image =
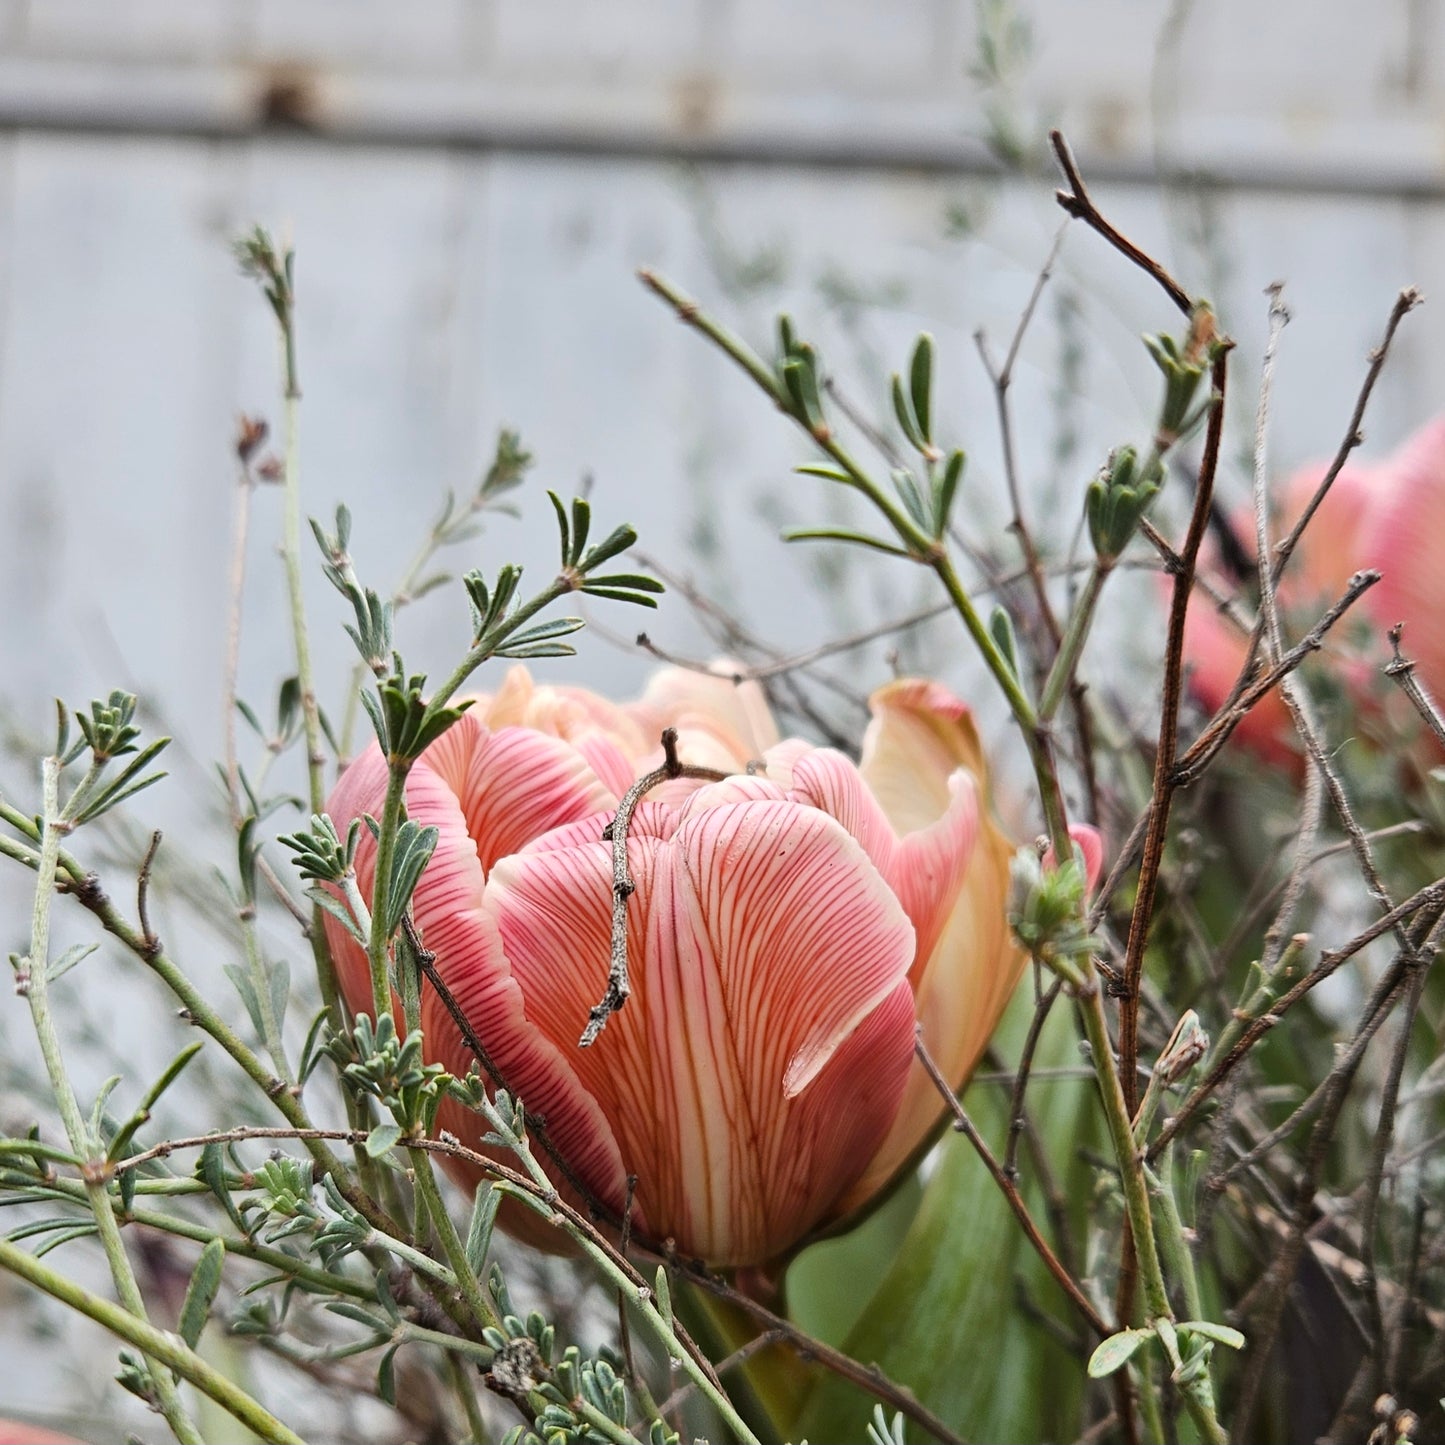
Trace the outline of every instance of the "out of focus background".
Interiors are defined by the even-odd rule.
[[[770,636],[803,645],[873,621],[884,594],[916,578],[816,587],[816,560],[776,541],[779,524],[819,522],[834,504],[818,483],[788,475],[807,447],[718,356],[676,324],[633,278],[638,265],[655,266],[762,347],[786,308],[866,415],[887,417],[885,382],[920,328],[938,335],[944,434],[969,449],[968,509],[983,520],[1002,503],[999,441],[974,331],[1002,352],[1060,222],[1044,133],[1061,125],[1109,213],[1209,297],[1242,347],[1241,384],[1256,370],[1268,282],[1283,279],[1294,315],[1278,373],[1274,451],[1282,466],[1332,452],[1396,289],[1408,281],[1431,293],[1445,263],[1445,7],[1423,0],[1371,4],[990,0],[687,0],[666,4],[572,0],[131,0],[7,0],[0,15],[0,686],[13,718],[39,728],[53,693],[78,698],[117,684],[168,694],[169,724],[205,759],[217,752],[236,414],[279,418],[274,330],[228,243],[259,220],[297,247],[305,496],[318,516],[344,498],[358,515],[355,550],[365,580],[387,589],[447,488],[470,489],[504,425],[518,428],[544,483],[565,492],[588,480],[603,520],[634,520],[648,552],[686,567]],[[1071,234],[1018,366],[1021,468],[1050,542],[1065,548],[1082,488],[1106,451],[1148,425],[1155,378],[1136,335],[1175,323],[1157,291],[1080,228]],[[1370,441],[1384,451],[1445,397],[1445,314],[1412,317],[1371,417]],[[247,637],[279,638],[282,592],[264,492],[258,499]],[[498,526],[465,562],[490,567],[516,552],[545,569],[552,538],[539,490],[519,527]],[[455,596],[409,618],[410,648],[436,666],[466,624]],[[637,682],[649,660],[588,644],[571,675],[615,688]],[[694,642],[684,607],[670,604],[651,630],[662,644]],[[269,688],[279,660],[245,649],[243,676]],[[340,615],[317,575],[317,628]],[[1238,409],[1236,451],[1248,441],[1249,408]]]
[[[963,525],[1004,553],[1007,510],[993,399],[974,333],[1002,355],[1059,231],[1046,130],[1063,128],[1104,210],[1215,306],[1240,348],[1236,386],[1257,379],[1268,283],[1282,279],[1292,311],[1276,378],[1272,452],[1281,469],[1333,452],[1398,289],[1445,290],[1445,6],[1426,0],[1147,3],[1143,0],[609,0],[0,0],[0,729],[13,746],[0,778],[23,798],[34,783],[17,750],[49,728],[53,695],[76,703],[124,686],[175,739],[172,785],[145,796],[148,820],[215,812],[239,414],[281,421],[274,326],[253,284],[239,277],[230,242],[259,221],[297,249],[303,489],[313,515],[350,504],[358,572],[385,593],[401,574],[447,491],[470,492],[506,426],[536,455],[535,479],[565,494],[588,487],[602,525],[633,521],[646,553],[724,602],[762,640],[799,649],[897,617],[931,599],[911,570],[783,545],[780,528],[840,521],[837,499],[793,469],[808,447],[739,374],[642,290],[635,268],[654,266],[763,350],[780,309],[818,343],[841,393],[865,420],[888,423],[887,381],[923,328],[938,338],[940,438],[968,449]],[[1178,325],[1164,297],[1088,232],[1070,231],[1019,356],[1014,390],[1024,497],[1050,558],[1069,551],[1086,482],[1112,446],[1148,434],[1157,384],[1138,334]],[[110,1345],[95,1378],[30,1310],[8,1312],[2,1282],[0,1408],[71,1424],[108,1391]],[[278,488],[254,496],[240,689],[265,714],[288,668]],[[1365,455],[1382,455],[1445,399],[1445,314],[1429,305],[1404,326],[1371,410]],[[534,581],[550,575],[555,532],[540,488],[528,489],[517,522],[499,518],[450,559],[458,570],[522,559]],[[655,663],[631,642],[639,621],[610,608],[559,676],[628,695]],[[449,666],[468,628],[460,591],[443,589],[403,614],[399,635],[414,667]],[[114,987],[77,1073],[144,1055],[156,994]],[[955,639],[923,633],[861,649],[847,665],[861,689],[887,676],[888,649],[968,684]],[[340,602],[312,568],[310,610],[323,694],[337,695],[350,664]],[[13,1125],[28,1107],[20,1081],[36,1067],[28,1027],[0,1008],[0,1104]],[[659,647],[698,658],[717,645],[675,592],[643,623]],[[1084,673],[1129,704],[1132,661],[1156,645],[1147,621]],[[1245,499],[1252,406],[1236,407],[1221,488],[1226,503]],[[27,879],[5,876],[0,945],[22,945]],[[120,1437],[97,1415],[92,1439]]]

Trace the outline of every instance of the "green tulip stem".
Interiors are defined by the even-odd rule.
[[[96,1322],[158,1363],[152,1374],[159,1396],[164,1386],[174,1393],[171,1370],[220,1406],[267,1445],[305,1445],[300,1438],[249,1395],[187,1346],[175,1335],[159,1329],[127,1309],[86,1290],[8,1240],[0,1236],[0,1267]],[[201,1438],[187,1418],[184,1431],[176,1430],[178,1439],[199,1442]],[[167,1421],[177,1428],[167,1411]]]

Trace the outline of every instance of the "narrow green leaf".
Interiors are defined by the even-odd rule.
[[[67,949],[57,958],[51,962],[47,971],[47,982],[53,983],[85,959],[98,950],[98,945],[93,944],[75,945]]]
[[[910,393],[918,429],[924,442],[931,443],[932,436],[931,419],[931,395],[934,338],[927,332],[920,334],[915,346],[910,364]]]
[[[324,1054],[320,1044],[322,1030],[329,1018],[329,1010],[323,1006],[314,1016],[306,1034],[299,1058],[297,1073],[298,1082],[304,1084]]]
[[[401,1345],[395,1345],[388,1349],[382,1356],[378,1366],[377,1385],[378,1396],[387,1404],[396,1407],[396,1387],[394,1358]]]
[[[657,602],[653,597],[645,593],[630,590],[585,584],[581,590],[588,595],[653,608],[657,608]]]
[[[91,1140],[98,1141],[101,1136],[101,1125],[106,1105],[112,1093],[121,1080],[119,1075],[111,1076],[102,1084],[93,1106],[89,1122],[89,1132]]]
[[[473,1272],[479,1277],[483,1274],[486,1256],[501,1200],[500,1194],[489,1184],[484,1182],[477,1187],[474,1203],[465,1244],[465,1257]]]
[[[626,551],[637,542],[637,532],[630,524],[621,524],[600,543],[590,549],[582,561],[582,570],[589,573],[604,562]]]
[[[799,464],[793,468],[795,473],[813,476],[840,483],[851,485],[854,479],[845,471],[839,468],[825,464],[817,463]]]
[[[585,498],[573,498],[572,507],[572,517],[571,560],[573,565],[580,561],[584,551],[591,524],[591,506]]]
[[[377,1314],[349,1301],[341,1300],[331,1300],[326,1305],[326,1309],[330,1312],[366,1326],[377,1333],[385,1335],[389,1332],[389,1322]]]
[[[668,1274],[665,1266],[660,1264],[656,1272],[654,1285],[657,1305],[670,1330],[673,1326],[673,1308]]]
[[[583,619],[568,616],[543,622],[514,634],[507,639],[506,645],[511,646],[525,645],[566,636],[581,630],[585,625]]]
[[[925,502],[916,480],[910,473],[902,469],[896,469],[891,473],[895,488],[911,519],[922,529],[931,533],[934,529],[934,520],[930,508]]]
[[[74,1224],[70,1229],[51,1234],[46,1240],[32,1251],[36,1258],[42,1258],[55,1249],[67,1243],[94,1235],[98,1230],[93,1222]]]
[[[576,655],[576,649],[569,644],[560,643],[542,643],[500,647],[493,655],[499,658],[515,659],[571,657]]]
[[[1128,1329],[1105,1338],[1095,1349],[1088,1362],[1087,1373],[1092,1378],[1103,1378],[1120,1369],[1142,1345],[1155,1336],[1152,1329]]]
[[[1191,1320],[1179,1322],[1176,1328],[1181,1332],[1186,1331],[1238,1351],[1246,1345],[1246,1336],[1238,1330],[1228,1326],[1208,1321]]]
[[[1005,608],[997,604],[992,610],[989,620],[989,631],[1016,678],[1021,676],[1020,672],[1017,642],[1011,617]]]
[[[622,590],[641,591],[662,594],[666,589],[662,582],[645,574],[620,573],[588,577],[588,587],[603,587]]]
[[[549,490],[547,494],[556,515],[559,529],[561,564],[564,569],[572,565],[571,530],[567,512],[559,496],[553,491]]]
[[[346,904],[319,885],[306,890],[306,896],[337,919],[359,943],[365,946],[368,940],[352,916]]]
[[[225,1253],[224,1243],[219,1239],[211,1239],[203,1249],[190,1280],[178,1321],[177,1330],[188,1346],[195,1350],[221,1284]]]
[[[290,970],[288,961],[284,957],[271,961],[268,982],[273,1014],[278,1033],[283,1027],[290,998]]]
[[[795,529],[782,533],[783,540],[790,542],[809,540],[828,540],[863,546],[891,555],[913,560],[912,554],[900,547],[885,540],[845,529],[825,528]]]
[[[247,1233],[244,1222],[232,1199],[226,1180],[225,1159],[222,1146],[218,1143],[209,1143],[203,1146],[195,1169],[195,1175],[204,1182],[221,1204],[232,1221],[242,1233]]]
[[[394,1122],[388,1121],[376,1125],[369,1133],[364,1145],[367,1154],[374,1159],[382,1156],[395,1146],[401,1137],[401,1128]]]
[[[934,499],[934,536],[941,541],[947,529],[959,482],[963,474],[966,458],[963,450],[955,450],[949,457],[935,486]]]
[[[895,372],[891,379],[891,393],[896,418],[906,438],[915,449],[922,452],[926,444],[915,419],[912,414],[905,394],[901,377]]]
[[[234,964],[225,964],[224,971],[240,995],[257,1035],[261,1036],[264,1032],[259,1001],[247,973],[241,966]]]

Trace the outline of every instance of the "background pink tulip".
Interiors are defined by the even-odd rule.
[[[1279,602],[1297,637],[1342,594],[1351,576],[1362,568],[1377,568],[1383,577],[1357,604],[1353,637],[1349,620],[1328,641],[1351,691],[1364,703],[1390,656],[1387,632],[1397,621],[1405,623],[1404,650],[1417,661],[1420,681],[1437,696],[1445,689],[1445,569],[1440,565],[1439,538],[1445,534],[1445,419],[1431,421],[1382,462],[1344,466],[1308,526],[1280,583]],[[1223,704],[1246,658],[1247,638],[1201,595],[1192,604],[1184,638],[1193,694],[1212,712]],[[1237,739],[1270,763],[1296,772],[1303,762],[1288,713],[1277,692],[1263,698],[1237,728]],[[1301,468],[1284,485],[1274,535],[1283,535],[1303,513],[1327,470],[1325,462]],[[1253,555],[1254,519],[1247,510],[1233,520],[1236,533]],[[1234,591],[1233,581],[1222,576],[1216,560],[1206,556],[1204,566],[1224,592]],[[1371,633],[1359,644],[1359,618]]]
[[[763,1264],[869,1198],[927,1138],[943,1105],[912,1056],[916,1020],[949,1079],[961,1084],[981,1053],[1022,966],[1003,916],[1010,846],[979,810],[984,764],[967,708],[932,683],[898,682],[877,693],[860,767],[835,751],[779,740],[756,685],[673,671],[659,675],[642,701],[624,710],[579,690],[537,688],[519,668],[423,756],[407,784],[408,815],[441,836],[414,896],[415,921],[441,972],[509,1085],[546,1124],[548,1141],[581,1191],[620,1213],[635,1173],[634,1229],[719,1265]],[[677,779],[640,804],[629,833],[628,856],[637,886],[628,910],[632,997],[587,1051],[576,1040],[607,979],[612,859],[601,832],[632,777],[648,768],[662,726],[679,727],[681,757],[739,774],[716,784]],[[381,808],[386,767],[374,746],[347,768],[328,807],[338,825]],[[422,1004],[429,1054],[460,1075],[474,1062],[454,1022],[429,989]],[[327,921],[343,985],[353,1008],[366,1008],[370,995],[363,951]],[[447,1103],[438,1125],[474,1142],[481,1131],[475,1116]],[[361,890],[369,897],[375,844],[364,829],[356,863]]]

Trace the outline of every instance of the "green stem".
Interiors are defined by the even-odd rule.
[[[601,1411],[580,1397],[569,1402],[572,1410],[577,1416],[586,1421],[591,1430],[617,1445],[641,1445],[639,1439],[624,1427],[617,1424]]]
[[[396,839],[404,806],[405,785],[410,765],[407,760],[394,759],[389,762],[388,781],[377,841],[372,890],[373,904],[386,897],[389,886]],[[371,913],[367,953],[370,975],[374,1017],[378,1021],[393,1008],[388,972],[391,939],[387,935],[384,906],[374,906]],[[406,1019],[397,1019],[398,1034],[405,1035]]]
[[[305,738],[311,811],[318,814],[325,807],[324,762],[318,705],[310,655],[301,558],[302,529],[300,478],[299,413],[300,393],[295,354],[294,314],[289,303],[281,327],[285,376],[284,413],[284,499],[283,552]]]
[[[465,1248],[438,1189],[429,1154],[419,1148],[409,1148],[417,1191],[422,1199],[464,1300],[479,1326],[501,1326],[501,1321],[485,1294],[477,1277],[466,1256]]]
[[[505,1181],[495,1187],[562,1226],[580,1248],[614,1286],[624,1290],[653,1337],[670,1358],[685,1372],[698,1391],[708,1400],[741,1445],[762,1445],[728,1398],[678,1338],[675,1328],[659,1309],[652,1291],[641,1291],[635,1279],[588,1233],[554,1210],[547,1200],[555,1198],[555,1186],[532,1152],[525,1138],[515,1133],[491,1103],[484,1103],[481,1110],[489,1125],[521,1161],[526,1172],[545,1192],[539,1198]]]
[[[487,634],[477,640],[430,699],[430,705],[435,708],[445,705],[482,663],[490,659],[507,638],[539,612],[556,600],[576,590],[581,581],[567,575],[559,575],[544,591],[509,614]]]
[[[364,1300],[375,1300],[374,1289],[342,1276],[315,1267],[293,1255],[239,1236],[218,1235],[213,1227],[193,1222],[177,1215],[134,1207],[120,1214],[120,1224],[154,1229],[202,1244],[220,1237],[228,1254],[245,1258],[279,1271],[320,1291],[341,1294]],[[58,1178],[41,1179],[18,1170],[0,1168],[0,1186],[15,1189],[32,1188],[45,1191],[49,1198],[84,1203],[87,1197],[84,1186],[78,1181]],[[161,1193],[166,1191],[146,1190],[146,1184],[177,1184],[186,1186],[184,1193],[210,1193],[206,1185],[194,1180],[151,1180],[138,1182],[138,1192]]]
[[[0,1237],[0,1267],[96,1322],[164,1367],[153,1372],[157,1385],[173,1371],[227,1411],[231,1416],[270,1445],[305,1445],[299,1436],[177,1338],[111,1302],[89,1292],[8,1241]]]
[[[444,1357],[445,1367],[449,1381],[467,1419],[469,1438],[465,1445],[486,1445],[488,1432],[476,1395],[471,1376],[465,1368],[456,1349],[446,1347]],[[441,1336],[448,1340],[453,1337]]]
[[[325,803],[324,762],[320,717],[310,652],[301,557],[302,534],[299,425],[301,396],[297,366],[294,301],[288,281],[285,306],[278,315],[283,357],[284,385],[284,487],[283,554],[307,756],[308,788],[311,814],[323,812]],[[335,1028],[343,1027],[343,1015],[334,963],[325,942],[322,910],[317,906],[312,911],[310,935],[320,994]]]
[[[100,1143],[92,1139],[66,1069],[48,995],[50,917],[60,851],[59,838],[65,823],[58,801],[61,760],[53,755],[42,762],[42,828],[33,906],[29,956],[28,1003],[52,1092],[72,1151],[84,1161],[84,1188],[122,1308],[147,1326],[145,1303],[125,1249],[105,1181],[103,1160],[92,1158]],[[184,1407],[172,1378],[152,1361],[150,1371],[159,1408],[174,1436],[185,1445],[201,1445],[200,1434]],[[82,796],[83,785],[70,800]]]
[[[406,1341],[431,1345],[446,1352],[451,1356],[465,1357],[488,1367],[494,1361],[496,1353],[490,1346],[413,1324],[409,1322],[401,1326],[400,1332]]]
[[[1120,1169],[1120,1176],[1144,1289],[1148,1324],[1158,1318],[1173,1319],[1159,1260],[1142,1158],[1135,1142],[1100,995],[1096,974],[1091,965],[1082,987],[1075,990],[1089,1045],[1114,1154]]]
[[[1045,682],[1038,710],[1038,720],[1045,725],[1052,720],[1064,700],[1075,673],[1092,625],[1093,617],[1105,580],[1113,568],[1113,562],[1098,558],[1090,571],[1083,590],[1074,607],[1058,651]]]

